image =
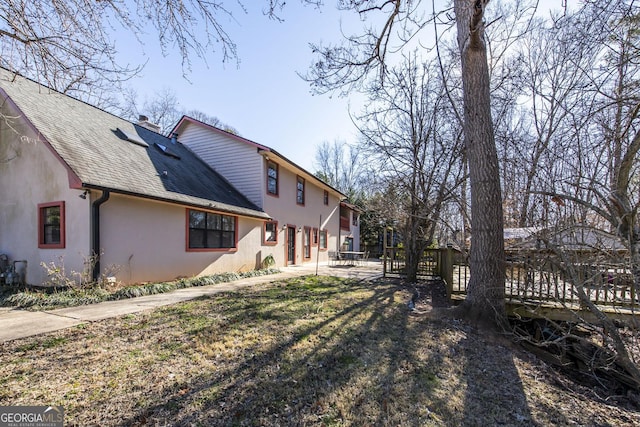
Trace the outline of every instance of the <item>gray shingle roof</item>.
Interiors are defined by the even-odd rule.
[[[201,207],[260,218],[268,218],[268,216],[197,156],[186,147],[150,130],[122,119],[90,105],[42,86],[34,82],[0,69],[0,87],[57,153],[82,182],[83,186],[106,189],[116,192]],[[127,140],[119,129],[130,135],[137,136],[149,145],[144,147]],[[166,147],[173,156],[166,154],[158,145]]]

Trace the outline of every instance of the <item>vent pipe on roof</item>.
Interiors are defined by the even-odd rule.
[[[139,115],[138,121],[138,125],[143,127],[154,132],[159,133],[161,132],[161,128],[162,127],[157,124],[150,122],[148,117],[144,115]]]
[[[177,142],[178,133],[174,132],[171,134],[171,138],[170,140],[172,144],[176,144]]]

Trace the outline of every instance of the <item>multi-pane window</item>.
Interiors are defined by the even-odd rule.
[[[220,214],[194,210],[188,210],[189,216],[189,232],[188,239],[189,249],[230,249],[236,247],[236,217]]]
[[[54,206],[50,207],[42,208],[43,224],[43,244],[58,244],[61,242],[60,215],[60,206]]]
[[[278,174],[279,176],[278,166],[276,163],[269,161],[267,163],[267,190],[268,194],[274,195],[278,195],[279,179]]]
[[[298,177],[297,176],[296,191],[296,200],[297,204],[304,205],[305,201],[305,182],[304,178]]]
[[[353,226],[358,226],[359,217],[358,213],[354,211],[352,214],[352,222]]]
[[[323,197],[323,201],[324,205],[328,205],[329,203],[329,194],[327,190],[324,190]]]
[[[321,249],[327,249],[327,231],[325,230],[320,230],[319,239],[320,246],[318,247]]]
[[[277,244],[277,237],[278,233],[277,228],[277,222],[271,221],[266,221],[264,224],[264,244]]]
[[[55,202],[38,205],[39,213],[39,248],[65,248],[65,221],[64,202]]]

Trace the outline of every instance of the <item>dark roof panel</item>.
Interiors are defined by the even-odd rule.
[[[28,79],[17,77],[4,69],[0,69],[0,86],[37,130],[85,185],[150,198],[210,208],[238,214],[264,218],[269,217],[226,180],[186,147],[179,143],[172,143],[169,138],[132,123],[85,103],[42,86]],[[158,146],[164,146],[166,150],[161,150]]]

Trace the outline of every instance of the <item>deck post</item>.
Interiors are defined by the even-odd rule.
[[[391,272],[393,272],[393,260],[390,256],[392,253],[389,246],[389,236],[391,239],[391,244],[393,247],[393,234],[390,236],[388,234],[389,232],[393,233],[393,227],[387,226],[384,227],[383,242],[383,277],[386,277],[388,269],[387,262],[390,261],[389,267],[391,268]]]
[[[440,258],[439,273],[440,277],[444,280],[446,288],[448,301],[449,300],[450,302],[453,289],[453,249],[451,245],[447,245],[445,249],[440,249]]]

